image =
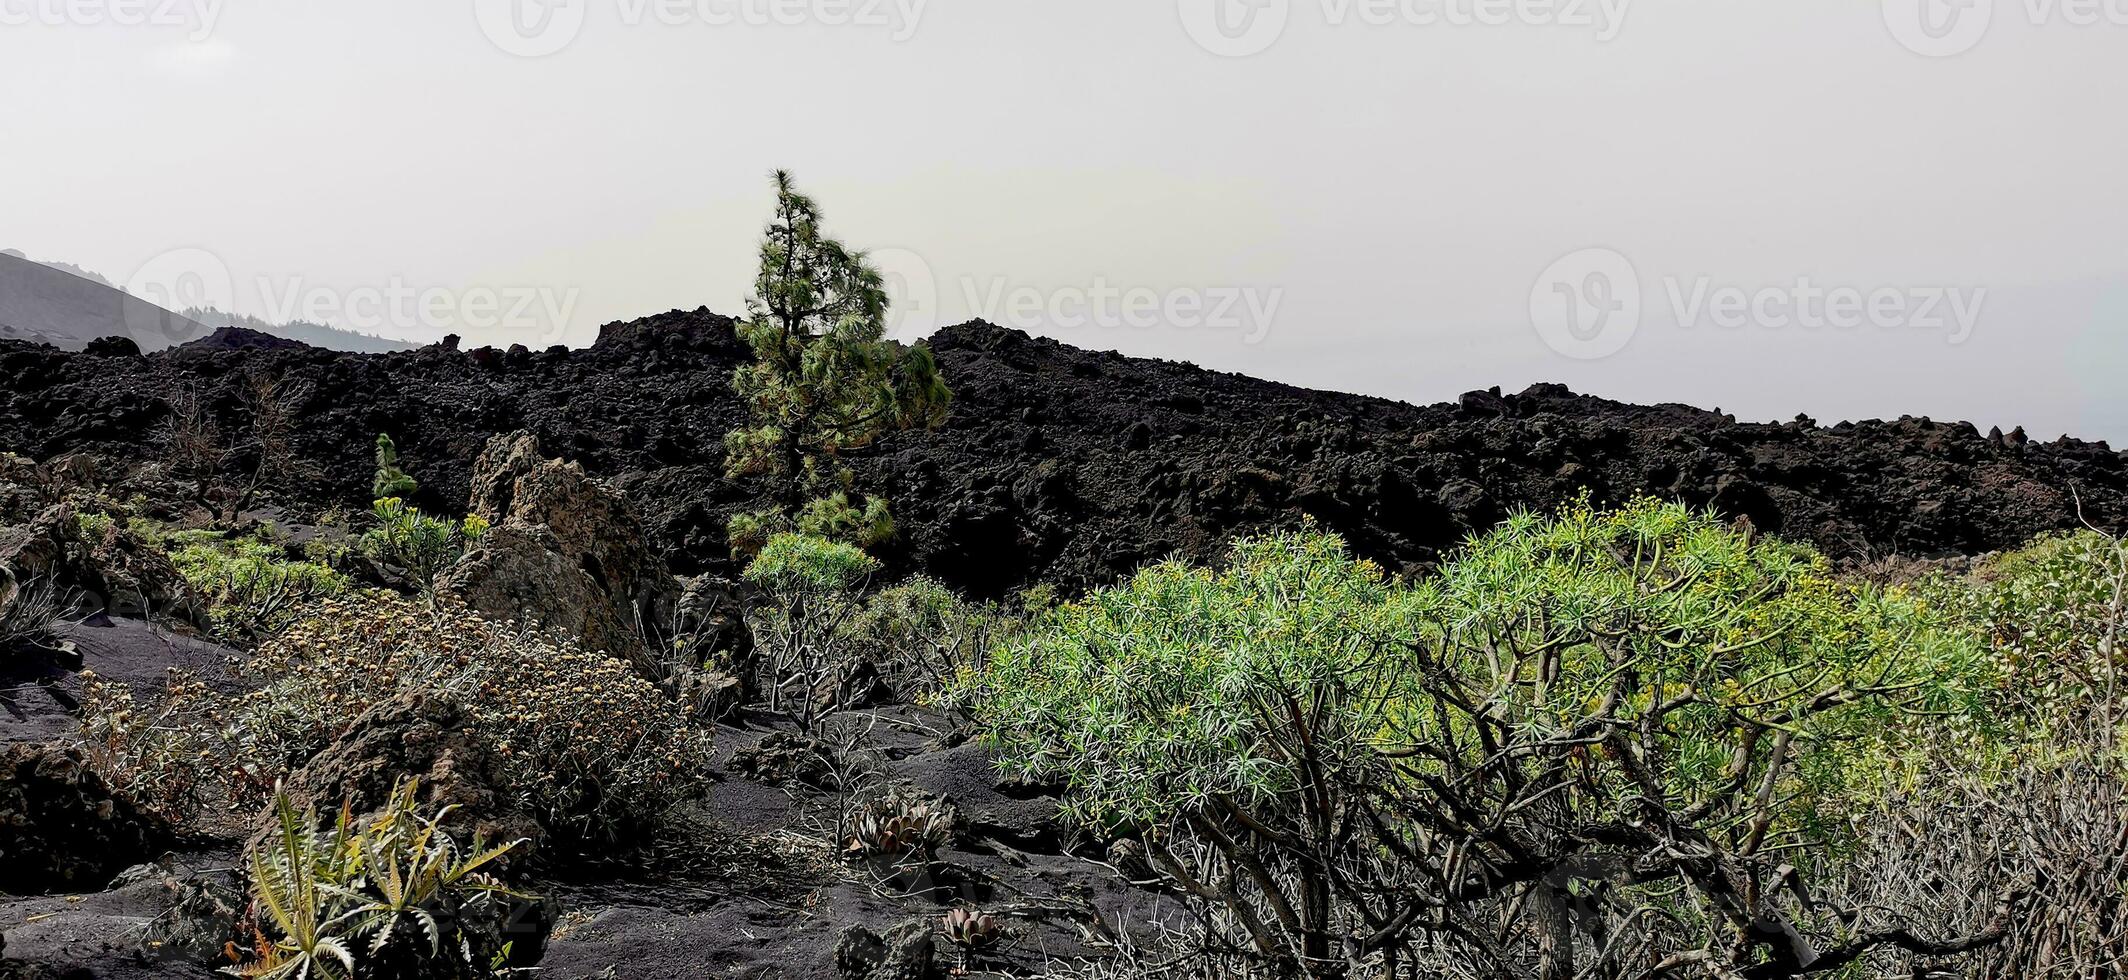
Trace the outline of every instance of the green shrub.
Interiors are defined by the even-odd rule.
[[[1993,683],[1975,711],[1945,717],[1944,724],[1915,733],[1915,746],[1884,771],[1873,795],[1858,795],[1853,855],[1841,854],[1838,878],[1820,883],[1817,898],[1831,907],[1867,910],[1856,929],[1890,929],[1905,920],[1951,923],[1966,931],[2001,925],[2003,937],[1960,964],[1965,975],[1993,977],[2079,977],[2109,975],[2128,955],[2128,792],[2128,691],[2120,686],[2119,638],[2128,626],[2128,548],[2109,535],[2086,531],[2043,536],[2025,548],[1984,560],[1969,574],[1928,576],[1912,591],[1967,622],[1988,640]],[[1868,965],[1880,976],[1907,975],[1905,962],[1881,954]],[[1999,896],[2023,890],[2030,898],[2005,918]]]
[[[572,642],[489,622],[448,601],[433,612],[412,602],[366,593],[348,600],[333,600],[259,651],[258,662],[269,683],[239,706],[235,715],[254,738],[251,758],[303,760],[329,745],[349,719],[399,692],[430,691],[463,703],[477,724],[479,735],[507,760],[507,785],[542,826],[563,843],[615,843],[661,820],[673,807],[694,797],[711,756],[711,733],[692,724],[678,705],[617,658],[583,650]]]
[[[478,516],[469,516],[456,523],[428,516],[396,496],[376,500],[372,514],[378,524],[358,540],[363,553],[381,562],[404,569],[421,590],[432,589],[434,576],[454,562],[489,530],[488,523]]]
[[[918,576],[868,596],[843,630],[856,642],[856,658],[875,665],[903,695],[921,703],[958,711],[966,707],[959,694],[985,670],[996,648],[1021,626],[1020,617],[995,604],[970,602],[934,579]]]
[[[762,675],[759,686],[766,692],[771,710],[787,711],[809,732],[821,716],[837,707],[842,683],[852,665],[856,645],[845,627],[860,608],[862,587],[881,566],[853,545],[808,535],[781,534],[771,538],[744,571],[745,580],[759,589],[759,599],[747,610],[747,623],[753,634]]]
[[[2034,727],[2084,724],[2083,713],[2062,711],[2065,706],[2090,705],[2111,686],[2117,691],[2121,671],[2128,666],[2128,655],[2122,652],[2124,580],[2128,580],[2128,544],[2095,531],[2042,535],[2026,547],[1984,561],[1970,576],[1954,578],[1939,576],[1918,585],[1915,590],[1985,632],[1994,654],[1996,674],[1996,707],[2008,717]]]
[[[98,542],[105,538],[116,525],[116,519],[107,513],[87,511],[75,512],[74,519],[77,532],[82,540],[89,542]]]
[[[173,826],[183,826],[209,809],[236,801],[250,808],[283,772],[264,773],[244,760],[234,733],[227,728],[222,714],[232,705],[228,696],[210,688],[194,675],[171,668],[159,693],[140,698],[127,683],[102,679],[93,671],[82,672],[80,745],[88,763],[113,790]]]
[[[1972,713],[1992,681],[1983,649],[1963,623],[1904,588],[1879,589],[1836,580],[1826,559],[1806,548],[1749,536],[1707,515],[1645,501],[1612,513],[1578,507],[1553,518],[1517,517],[1405,594],[1421,675],[1446,674],[1467,694],[1497,699],[1488,714],[1512,720],[1519,742],[1566,738],[1593,725],[1632,728],[1643,767],[1629,758],[1587,767],[1606,814],[1619,819],[1656,785],[1668,806],[1740,817],[1736,792],[1760,782],[1771,764],[1780,792],[1751,818],[1768,820],[1767,832],[1808,829],[1818,840],[1837,833],[1838,807],[1859,765],[1878,765],[1901,725],[1914,718]],[[1396,730],[1411,742],[1456,739],[1432,709],[1440,691],[1422,689]],[[1463,738],[1464,762],[1483,750]]]
[[[183,678],[161,697],[142,704],[118,685],[100,686],[83,714],[98,769],[115,783],[166,802],[158,809],[181,821],[209,808],[244,810],[258,805],[273,787],[339,738],[351,721],[378,704],[408,693],[444,698],[466,709],[469,731],[504,761],[502,789],[549,834],[543,847],[590,855],[634,839],[698,796],[714,755],[710,731],[692,723],[680,706],[623,662],[559,639],[484,620],[447,599],[433,607],[383,592],[361,592],[317,601],[300,620],[264,643],[244,667],[254,689],[225,695]]]
[[[1841,930],[1781,898],[1795,849],[1834,841],[1856,781],[1852,768],[1884,759],[1901,724],[1929,713],[1970,711],[1986,673],[1976,642],[1910,594],[1843,585],[1807,550],[1758,540],[1681,507],[1642,503],[1609,513],[1576,506],[1554,517],[1518,516],[1415,584],[1394,583],[1325,534],[1285,534],[1240,541],[1220,572],[1168,562],[1048,614],[997,658],[978,695],[989,739],[1014,775],[1065,782],[1067,812],[1087,824],[1135,838],[1175,884],[1218,908],[1229,939],[1281,968],[1341,976],[1346,935],[1395,964],[1418,931],[1433,951],[1467,939],[1448,923],[1523,914],[1537,977],[1573,977],[1586,955],[1616,955],[1619,942],[1653,951],[1693,950],[1732,965],[1861,954],[1811,948],[1810,929]],[[1615,898],[1592,909],[1585,897],[1608,889]],[[1610,869],[1634,869],[1624,886]]]
[[[1292,762],[1266,750],[1288,695],[1311,700],[1322,730],[1337,729],[1344,741],[1331,749],[1364,758],[1375,734],[1387,724],[1394,626],[1389,582],[1375,566],[1350,559],[1339,538],[1299,533],[1238,541],[1225,571],[1166,562],[1142,570],[1128,583],[1058,607],[1035,623],[1024,641],[1002,650],[983,681],[987,732],[1017,776],[1027,781],[1068,780],[1070,815],[1093,825],[1149,825],[1209,803],[1215,795],[1250,804],[1285,796],[1297,785]]]
[[[769,539],[743,572],[744,580],[756,590],[746,610],[746,623],[754,639],[755,689],[764,693],[770,709],[787,711],[807,730],[863,692],[847,686],[861,676],[869,686],[873,677],[912,701],[957,711],[966,707],[958,694],[1006,633],[1018,627],[1019,618],[994,605],[968,602],[934,579],[919,577],[870,593],[866,588],[882,566],[855,545],[814,535],[780,534]]]
[[[285,794],[275,794],[275,829],[250,852],[247,863],[261,940],[254,960],[230,971],[252,980],[301,980],[305,978],[482,978],[502,975],[511,952],[502,928],[509,900],[518,897],[483,870],[515,847],[514,842],[491,847],[478,840],[465,849],[442,827],[450,808],[426,816],[417,802],[417,783],[410,779],[401,784],[380,814],[358,820],[345,810],[322,832],[316,812],[299,813]]]
[[[784,534],[774,536],[743,572],[747,581],[780,595],[801,597],[848,593],[859,589],[880,567],[878,562],[854,546],[810,535]]]
[[[341,594],[349,587],[346,579],[327,564],[314,561],[289,559],[286,549],[257,538],[228,539],[217,534],[182,533],[170,536],[170,559],[196,595],[207,604],[210,622],[216,635],[229,640],[259,639],[286,627],[308,604],[318,599]]]

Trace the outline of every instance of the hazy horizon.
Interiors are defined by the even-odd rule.
[[[2128,4],[1802,0],[1759,11],[1653,0],[1543,3],[1183,0],[1074,9],[955,0],[805,0],[390,2],[359,8],[154,0],[141,8],[0,0],[0,131],[10,135],[0,247],[81,266],[157,301],[225,297],[231,312],[427,342],[451,330],[471,344],[589,344],[599,325],[683,307],[742,313],[774,168],[790,167],[845,241],[875,251],[903,301],[898,336],[979,317],[1087,347],[1422,403],[1548,381],[1619,400],[1716,406],[1746,419],[1930,416],[2054,435],[2128,440],[2128,188],[2115,175],[2128,132],[2100,114],[2128,85]]]

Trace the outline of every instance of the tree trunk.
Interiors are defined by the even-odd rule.
[[[1576,980],[1572,900],[1563,889],[1545,882],[1536,882],[1529,903],[1538,948],[1539,960],[1536,980]]]
[[[1302,905],[1301,917],[1306,933],[1302,938],[1302,954],[1310,976],[1332,980],[1346,976],[1346,965],[1341,944],[1335,944],[1330,934],[1331,916],[1331,899],[1329,882],[1321,876],[1304,874],[1301,879]]]

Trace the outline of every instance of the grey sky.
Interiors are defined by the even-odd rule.
[[[1686,401],[1752,418],[1932,416],[2128,440],[2128,244],[2127,1],[1970,0],[1992,18],[1983,34],[1895,32],[1902,8],[1944,0],[1635,0],[1617,21],[1601,4],[1417,0],[1399,9],[1352,0],[1232,0],[1238,12],[1286,18],[1266,47],[1261,18],[1199,44],[1198,0],[704,0],[696,7],[556,0],[569,43],[543,58],[513,56],[480,19],[511,1],[0,0],[0,245],[93,268],[119,282],[212,258],[239,308],[426,340],[450,326],[473,342],[588,343],[599,323],[684,306],[740,311],[773,167],[791,167],[849,242],[875,248],[917,305],[904,330],[984,315],[1069,341],[1310,385],[1425,401],[1545,380],[1634,401]],[[1629,264],[1640,306],[1624,347],[1591,360],[1564,356],[1536,327],[1548,302],[1621,313],[1612,252]],[[1817,290],[1853,289],[1855,327],[1832,326]],[[1600,336],[1584,355],[1622,337],[1609,319],[1576,321]],[[1912,44],[1966,48],[1943,58],[1915,53]]]

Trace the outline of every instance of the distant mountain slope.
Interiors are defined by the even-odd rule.
[[[415,350],[417,345],[305,321],[276,324],[255,317],[225,313],[219,310],[194,308],[183,311],[187,317],[214,328],[234,328],[269,335],[315,347],[353,353],[384,353]]]
[[[1426,564],[1517,509],[1553,507],[1586,491],[1603,503],[1648,494],[1709,507],[1848,560],[1975,553],[2017,545],[2040,531],[2094,524],[2128,530],[2128,457],[2101,443],[2036,439],[1922,419],[1851,423],[1752,423],[1680,405],[1631,406],[1540,384],[1520,393],[1472,392],[1456,403],[1423,406],[1289,386],[1162,361],[1093,352],[981,323],[943,329],[929,342],[957,398],[943,428],[908,435],[852,460],[864,484],[890,496],[899,533],[888,559],[985,596],[1038,580],[1072,587],[1110,581],[1171,552],[1208,559],[1233,532],[1292,525],[1307,514],[1394,569]],[[530,428],[548,453],[570,457],[627,490],[664,555],[683,572],[732,572],[724,525],[734,511],[758,506],[757,488],[724,478],[723,435],[746,421],[730,373],[748,355],[730,320],[702,309],[607,326],[589,350],[455,350],[447,346],[368,357],[312,349],[272,350],[239,335],[142,358],[101,358],[0,343],[0,447],[42,459],[81,450],[146,461],[166,452],[155,438],[172,391],[200,391],[228,429],[240,425],[244,376],[264,370],[283,379],[302,424],[293,438],[307,478],[292,494],[299,506],[360,508],[369,502],[375,434],[389,431],[421,487],[416,502],[437,512],[464,512],[473,462],[490,435]]]
[[[302,321],[276,325],[254,317],[231,314],[212,309],[172,312],[127,293],[99,274],[69,263],[37,261],[11,250],[0,252],[0,338],[48,344],[65,350],[82,350],[91,340],[115,336],[129,337],[148,353],[210,337],[217,329],[232,327],[269,335],[315,347],[353,353],[384,353],[417,349],[415,345]]]
[[[0,338],[46,343],[65,350],[79,350],[98,338],[116,336],[130,337],[145,351],[159,350],[210,334],[206,326],[126,293],[107,284],[26,258],[15,252],[0,252]]]

